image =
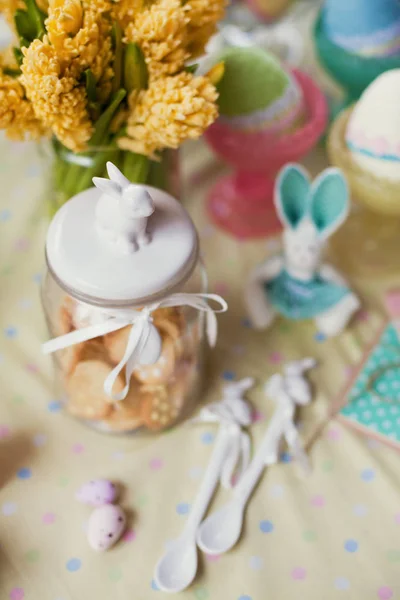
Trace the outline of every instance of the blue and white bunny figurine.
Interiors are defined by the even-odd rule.
[[[268,327],[278,314],[293,320],[314,319],[319,331],[329,337],[339,334],[346,326],[354,313],[360,306],[360,302],[356,295],[351,291],[342,277],[329,265],[322,263],[322,252],[327,239],[337,230],[347,217],[349,209],[349,195],[347,183],[341,171],[334,168],[325,169],[312,183],[308,174],[299,164],[288,164],[281,171],[277,178],[275,190],[275,203],[278,215],[284,227],[283,236],[283,254],[269,259],[252,272],[246,288],[246,302],[250,317],[255,327],[260,329]]]

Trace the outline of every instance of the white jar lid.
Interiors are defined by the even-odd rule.
[[[158,189],[148,186],[131,186],[151,195],[154,205],[154,212],[148,219],[146,229],[150,239],[146,245],[141,245],[137,251],[124,252],[99,232],[97,213],[99,200],[102,195],[101,191],[95,187],[87,190],[72,198],[57,212],[50,225],[47,236],[46,251],[48,266],[53,275],[68,292],[90,303],[99,304],[103,301],[138,304],[150,302],[175,290],[187,280],[198,260],[198,238],[193,222],[183,207],[170,195]],[[117,207],[119,199],[113,199]]]

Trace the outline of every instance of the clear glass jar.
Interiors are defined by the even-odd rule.
[[[200,392],[204,345],[204,314],[193,308],[186,307],[159,308],[152,313],[153,323],[161,335],[162,347],[160,358],[153,365],[138,365],[133,372],[127,397],[123,400],[112,402],[105,392],[103,386],[105,379],[123,358],[132,325],[128,325],[120,330],[68,347],[53,354],[55,367],[56,393],[67,413],[104,432],[115,433],[143,431],[159,431],[172,427],[190,415],[196,405]],[[117,303],[100,301],[90,304],[79,299],[69,290],[65,290],[48,267],[42,286],[42,301],[51,338],[55,338],[98,322],[109,311],[116,315],[118,311],[128,308],[140,310],[140,306],[129,303]],[[181,291],[188,293],[206,292],[206,274],[203,265],[199,262]],[[118,392],[123,388],[124,370],[117,379],[114,390]]]
[[[50,224],[46,242],[47,273],[43,283],[42,298],[51,339],[42,346],[45,353],[55,353],[58,392],[68,413],[100,430],[108,432],[159,431],[171,427],[189,415],[196,404],[201,378],[203,335],[205,330],[212,345],[216,339],[216,313],[226,311],[226,304],[220,297],[207,294],[207,281],[204,268],[199,260],[198,236],[190,216],[174,197],[162,190],[145,185],[132,185],[116,166],[108,163],[109,179],[94,179],[95,186],[75,196],[58,210]],[[217,307],[209,307],[209,299],[216,301]]]

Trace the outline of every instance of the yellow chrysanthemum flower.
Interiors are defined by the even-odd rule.
[[[31,103],[25,99],[24,89],[17,79],[5,74],[0,67],[0,128],[6,130],[6,134],[10,139],[21,140],[27,138],[36,139],[42,136],[44,132],[42,125],[36,118]]]
[[[80,0],[50,0],[49,5],[49,15],[46,21],[46,27],[49,40],[56,48],[63,48],[66,37],[76,35],[82,25],[83,15],[83,8]]]
[[[217,94],[216,89],[207,78],[199,76],[196,77],[185,71],[177,75],[158,79],[152,82],[148,90],[144,90],[132,99],[133,110],[128,120],[127,133],[128,137],[122,138],[118,141],[120,148],[153,157],[158,150],[165,148],[177,148],[187,139],[194,139],[200,137],[206,129],[217,118],[217,108],[216,104]]]
[[[111,12],[112,5],[111,0],[49,0],[49,15],[46,21],[49,42],[56,48],[58,56],[63,63],[69,66],[71,75],[78,79],[85,70],[90,68],[97,82],[100,101],[105,101],[110,94],[113,75],[112,63],[113,59],[111,32],[111,22],[106,14]]]
[[[217,25],[224,15],[225,9],[227,4],[226,0],[189,0],[184,5],[186,13],[189,19],[189,23],[187,31],[188,49],[192,57],[200,56],[204,51],[205,47],[211,36],[215,34],[217,30]]]
[[[227,3],[226,0],[188,0],[184,5],[185,9],[190,20],[191,27],[201,27],[208,24],[215,24],[224,17],[225,8]]]
[[[118,21],[122,28],[125,30],[129,23],[131,23],[137,15],[143,8],[145,4],[145,0],[114,0],[113,13],[114,18]]]
[[[143,52],[148,70],[151,77],[155,78],[165,75],[171,75],[177,73],[183,66],[189,55],[186,49],[186,32],[188,21],[186,13],[179,0],[159,0],[148,8],[138,13],[133,22],[129,23],[126,29],[126,41],[137,43]]]
[[[51,129],[60,142],[73,151],[80,151],[84,149],[93,132],[93,128],[88,114],[87,105],[86,91],[71,74],[68,67],[64,66],[57,55],[55,48],[51,46],[45,36],[44,41],[36,40],[27,48],[23,48],[24,58],[21,68],[22,74],[20,80],[25,89],[27,98],[31,101],[34,113],[46,128]]]

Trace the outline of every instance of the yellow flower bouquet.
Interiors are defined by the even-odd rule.
[[[222,69],[215,69],[206,76],[196,75],[193,63],[202,53],[224,12],[225,0],[0,0],[0,9],[15,32],[15,44],[0,57],[0,125],[11,139],[27,139],[50,138],[54,153],[54,172],[56,196],[53,200],[52,211],[56,209],[71,196],[89,187],[93,176],[102,176],[107,160],[113,160],[132,181],[158,184],[165,150],[178,148],[185,140],[198,138],[217,117],[215,79]]]

